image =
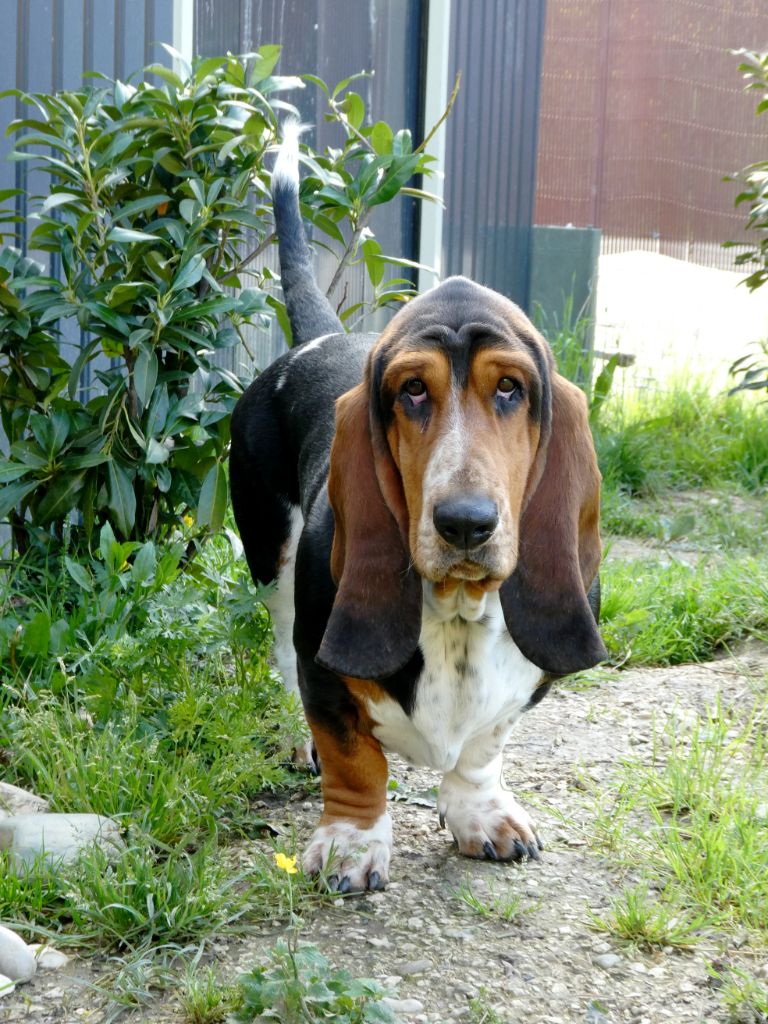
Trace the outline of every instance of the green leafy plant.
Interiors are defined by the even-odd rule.
[[[575,311],[573,293],[566,299],[561,317],[546,318],[540,307],[535,311],[534,320],[551,345],[560,373],[581,388],[587,397],[591,425],[597,425],[601,409],[610,395],[616,370],[626,364],[619,353],[610,356],[595,375],[596,356],[589,335],[594,322],[582,310]]]
[[[735,200],[735,206],[746,204],[748,210],[746,229],[756,241],[747,243],[730,241],[723,244],[727,247],[738,247],[742,250],[735,257],[736,265],[746,267],[750,272],[745,281],[748,289],[752,292],[768,282],[768,158],[750,165],[737,174],[725,179],[740,183],[741,189]],[[758,52],[742,49],[734,53],[741,59],[738,68],[746,82],[745,90],[757,93],[756,115],[764,114],[768,109],[768,52]],[[732,390],[768,389],[768,364],[764,361],[768,351],[766,342],[760,343],[761,355],[743,357],[731,364],[731,373],[741,376],[741,380]]]
[[[344,1024],[394,1024],[396,1016],[383,1000],[384,990],[374,980],[353,978],[347,971],[333,969],[319,950],[312,946],[292,947],[290,943],[281,940],[271,952],[268,965],[257,967],[241,980],[243,1005],[236,1015],[237,1021],[275,1020],[285,1024],[315,1024],[319,1021],[330,1020]]]
[[[46,197],[30,197],[36,223],[28,244],[61,270],[55,275],[11,246],[0,250],[0,417],[10,450],[0,461],[0,519],[10,518],[17,550],[25,551],[34,532],[47,543],[60,541],[71,512],[76,510],[74,542],[87,541],[108,518],[119,540],[161,539],[173,534],[183,516],[192,516],[198,537],[222,527],[227,501],[225,466],[229,440],[229,413],[246,382],[220,364],[222,351],[247,343],[245,327],[263,325],[275,311],[285,326],[284,308],[269,290],[273,275],[256,261],[273,241],[267,153],[278,139],[277,110],[296,108],[275,97],[284,89],[304,86],[301,79],[274,75],[281,47],[263,45],[255,54],[183,61],[171,48],[180,71],[152,64],[136,86],[118,81],[73,92],[13,96],[33,108],[30,116],[13,122],[17,160],[30,161],[50,182]],[[430,157],[412,145],[410,133],[379,122],[365,124],[365,105],[346,80],[333,89],[309,75],[305,80],[327,96],[329,118],[341,127],[342,145],[319,154],[304,147],[303,159],[310,172],[301,186],[304,210],[319,231],[342,249],[338,275],[352,261],[364,262],[377,304],[403,298],[412,289],[409,280],[385,280],[387,264],[401,262],[384,255],[367,225],[371,211],[404,191],[420,199],[430,194],[406,185],[413,176],[429,172]]]
[[[746,228],[748,232],[754,232],[757,241],[750,243],[728,241],[723,244],[727,247],[739,247],[743,250],[734,258],[738,266],[759,264],[746,278],[746,285],[752,291],[763,285],[768,279],[768,158],[750,165],[737,174],[725,180],[738,182],[742,186],[742,190],[735,199],[735,206],[747,204],[748,210]],[[740,59],[738,67],[746,83],[745,90],[757,93],[756,115],[760,115],[768,111],[768,52],[759,52],[742,49],[734,52]]]

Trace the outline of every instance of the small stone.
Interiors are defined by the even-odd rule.
[[[614,953],[607,953],[593,957],[593,962],[598,966],[606,970],[612,969],[621,963],[621,957]]]
[[[391,945],[389,941],[386,937],[369,936],[365,939],[368,943],[376,948],[390,948]]]
[[[458,929],[447,929],[444,933],[445,937],[465,941],[471,940],[473,936],[471,933],[466,930]]]
[[[49,804],[45,799],[8,783],[0,782],[0,817],[16,815],[46,813],[49,809]]]
[[[30,980],[34,975],[37,967],[34,953],[15,932],[0,925],[0,973],[14,982],[24,983]]]
[[[664,967],[660,965],[658,965],[648,969],[648,975],[656,978],[664,977],[666,974]]]
[[[422,930],[424,927],[424,922],[422,918],[416,917],[412,917],[407,920],[407,926],[409,930]]]
[[[611,944],[605,941],[601,940],[593,943],[593,951],[597,954],[601,954],[611,952],[612,949]]]
[[[629,965],[629,969],[637,973],[642,974],[648,974],[648,969],[644,963],[640,962],[634,962]]]
[[[48,970],[56,970],[66,965],[70,959],[66,954],[49,946],[42,944],[31,944],[28,948],[33,952],[37,963],[38,967]]]
[[[419,1000],[413,999],[398,999],[390,997],[385,997],[380,1001],[388,1006],[394,1013],[420,1013],[423,1009],[423,1005]]]
[[[17,862],[30,865],[44,853],[46,861],[70,863],[77,859],[82,849],[96,842],[109,854],[115,854],[125,849],[117,824],[107,817],[95,814],[24,814],[11,816],[0,822],[0,850],[10,850]]]
[[[768,980],[768,962],[764,963],[756,968],[755,972],[755,976],[760,979]]]
[[[565,984],[561,982],[557,982],[550,986],[550,993],[557,998],[561,999],[569,997],[570,993],[569,987]]]
[[[383,979],[382,986],[386,989],[390,989],[395,988],[401,983],[403,979],[400,975],[390,975]]]
[[[421,960],[407,962],[398,968],[400,975],[406,977],[426,972],[430,970],[433,966],[431,961],[426,958]]]
[[[16,985],[11,979],[0,973],[0,998],[11,994],[15,991]]]

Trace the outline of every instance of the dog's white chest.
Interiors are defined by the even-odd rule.
[[[453,770],[465,747],[486,740],[489,747],[501,747],[512,725],[527,703],[543,673],[522,655],[506,629],[498,594],[493,591],[475,602],[467,600],[461,588],[448,600],[437,600],[430,584],[425,584],[420,644],[424,659],[424,667],[416,685],[415,701],[411,713],[407,715],[398,701],[387,698],[368,705],[375,724],[373,732],[385,749],[398,753],[413,763],[445,771]]]

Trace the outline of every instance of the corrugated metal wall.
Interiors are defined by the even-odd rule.
[[[738,188],[722,182],[723,177],[764,156],[768,137],[768,121],[754,119],[755,100],[745,92],[731,48],[768,48],[768,6],[764,0],[724,3],[720,0],[550,0],[544,46],[536,223],[590,225],[603,229],[603,251],[643,248],[709,265],[732,269],[734,250],[721,249],[722,241],[741,238],[745,214],[732,206]]]
[[[409,127],[416,139],[420,130],[422,0],[288,0],[195,0],[195,52],[207,56],[256,50],[261,44],[282,44],[283,50],[276,73],[290,74],[314,73],[331,85],[363,70],[374,73],[350,86],[363,97],[374,116],[398,127]],[[416,203],[404,197],[375,212],[371,225],[386,254],[415,259],[417,240]],[[340,128],[325,123],[326,101],[320,90],[310,87],[282,94],[300,109],[303,120],[317,127],[307,138],[313,145],[340,144]],[[370,290],[363,267],[352,267],[347,270],[333,300],[344,298],[344,306],[371,299]],[[275,325],[268,335],[262,331],[250,333],[249,342],[259,365],[264,366],[285,347],[280,331]],[[318,249],[316,267],[321,286],[328,285],[336,267],[338,254]],[[384,312],[365,318],[366,329],[379,329],[392,315]],[[276,268],[276,247],[265,257],[269,265]],[[233,353],[240,363],[247,362],[241,353]],[[404,276],[397,267],[388,276]]]
[[[461,90],[447,127],[446,154],[446,210],[443,237],[445,273],[461,273],[502,292],[525,307],[528,303],[530,236],[535,189],[539,79],[545,11],[543,0],[452,0],[451,70],[463,72]]]
[[[0,34],[0,91],[15,88],[29,92],[79,88],[84,71],[97,71],[109,76],[122,77],[153,61],[169,62],[159,43],[173,41],[173,0],[2,0],[2,30]],[[0,99],[0,188],[29,188],[33,193],[47,187],[47,176],[29,174],[27,162],[10,163],[5,159],[13,146],[13,139],[5,136],[4,129],[14,118],[28,115],[30,108],[11,97]],[[26,214],[24,198],[19,196],[18,213]]]
[[[530,227],[534,193],[539,71],[545,0],[451,0],[450,78],[462,70],[462,88],[447,127],[443,272],[464,273],[501,290],[522,304],[527,302]],[[426,10],[428,0],[194,0],[194,52],[204,55],[251,51],[263,43],[281,43],[284,49],[279,71],[286,74],[315,73],[331,83],[365,69],[374,73],[355,84],[374,115],[396,126],[410,127],[417,142],[422,138]],[[15,87],[30,91],[77,87],[85,69],[121,77],[153,60],[169,60],[158,44],[174,37],[174,0],[4,0],[4,30],[0,37],[0,88]],[[406,197],[376,212],[372,225],[386,253],[414,259],[418,256],[418,205]],[[338,128],[323,122],[323,98],[312,86],[287,97],[298,105],[304,118],[317,125],[316,143],[333,142]],[[42,192],[48,179],[41,175],[39,189],[25,164],[0,161],[0,187],[26,187]],[[250,340],[263,367],[283,346],[278,330],[254,332]],[[345,301],[348,305],[368,297],[363,270],[352,267],[347,274]],[[337,262],[333,254],[320,253],[317,272],[321,284],[329,281]],[[0,123],[7,123],[25,110],[12,99],[0,100]],[[365,326],[376,330],[392,315],[385,312],[367,320]],[[234,352],[232,366],[243,370],[244,353]],[[12,141],[1,138],[0,158],[10,150]],[[439,16],[444,0],[431,0]]]

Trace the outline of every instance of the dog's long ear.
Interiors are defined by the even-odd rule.
[[[368,383],[362,383],[341,397],[336,405],[336,432],[332,447],[328,491],[335,522],[331,569],[338,590],[316,661],[338,674],[365,679],[385,678],[405,666],[417,648],[421,624],[421,582],[410,563],[407,513],[402,483],[381,429],[372,429]]]
[[[607,656],[587,596],[600,562],[599,511],[600,478],[589,428],[584,395],[573,385],[553,371],[551,378],[551,431],[542,467],[533,467],[539,478],[521,516],[518,560],[516,570],[501,587],[500,596],[508,630],[525,657],[549,673],[562,675],[592,667]]]

